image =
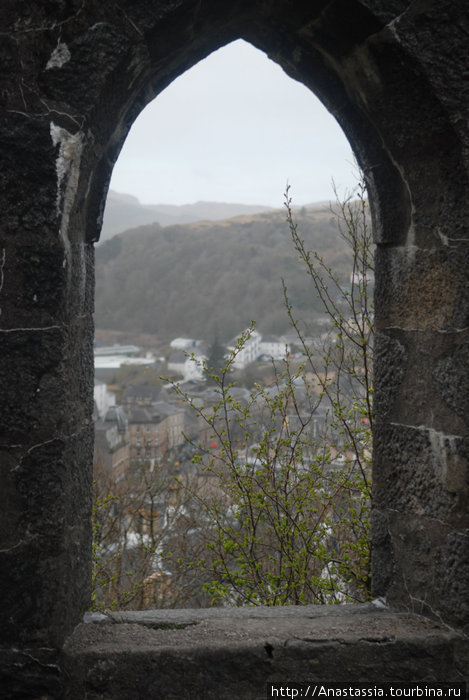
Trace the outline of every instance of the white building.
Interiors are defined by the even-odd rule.
[[[256,331],[252,331],[249,336],[242,349],[237,351],[233,366],[236,369],[243,369],[258,358],[261,353],[260,348],[261,335]],[[237,339],[234,339],[228,347],[228,351],[231,352],[236,348]]]
[[[106,383],[95,378],[94,381],[94,400],[99,418],[103,418],[107,412],[109,408],[115,405],[115,394],[107,389]]]
[[[155,364],[154,358],[128,357],[119,355],[115,356],[111,355],[105,356],[95,356],[94,361],[95,370],[104,369],[111,369],[118,370],[123,365],[135,365],[150,366]]]
[[[178,337],[174,339],[170,342],[170,347],[175,350],[190,350],[197,347],[201,345],[202,341],[195,339]]]
[[[156,364],[154,358],[131,357],[124,355],[94,355],[94,362],[95,376],[99,379],[106,381],[110,381],[118,370],[124,365],[137,365],[150,367],[154,367]]]
[[[362,285],[365,283],[370,285],[374,284],[374,275],[373,271],[367,270],[363,273],[361,272],[352,272],[350,275],[350,283],[354,285]]]
[[[279,360],[283,359],[290,354],[290,348],[285,338],[271,335],[262,336],[259,346],[260,354],[270,357],[275,360]]]
[[[133,345],[125,345],[115,344],[111,346],[95,346],[94,351],[95,356],[120,356],[118,355],[132,356],[138,354],[140,351],[140,347]]]
[[[182,375],[184,381],[195,380],[202,380],[204,371],[203,362],[207,359],[206,355],[196,348],[190,353],[188,353],[183,350],[179,350],[171,355],[168,361],[168,371]]]

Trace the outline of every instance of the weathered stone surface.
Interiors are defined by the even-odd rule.
[[[92,332],[85,319],[79,319],[70,326],[54,326],[43,328],[29,328],[0,331],[0,350],[4,359],[0,373],[4,383],[1,426],[0,431],[0,445],[29,446],[63,436],[69,430],[73,433],[81,427],[84,421],[90,423],[93,404],[92,386],[88,378],[93,374],[92,353]],[[76,361],[77,368],[73,373],[67,371],[67,363],[71,360]],[[83,403],[76,401],[77,396]]]
[[[383,419],[393,412],[394,405],[401,389],[401,385],[406,373],[408,359],[406,349],[398,339],[382,332],[376,332],[374,336],[373,361],[375,366],[374,379],[374,409]]]
[[[393,543],[390,530],[388,514],[374,507],[371,514],[371,538],[373,543],[373,547],[371,555],[373,575],[371,585],[371,595],[378,597],[385,597],[390,589],[395,575],[395,566],[393,550]]]
[[[469,640],[464,635],[439,624],[411,614],[394,613],[380,605],[321,606],[128,612],[109,615],[94,615],[100,622],[80,625],[67,641],[61,655],[49,649],[2,650],[0,681],[4,698],[47,698],[73,700],[134,700],[139,697],[213,699],[238,697],[246,700],[265,697],[266,683],[311,682],[440,682],[463,681],[468,679]]]
[[[21,650],[0,647],[0,652],[2,659],[0,666],[0,685],[3,697],[9,700],[18,699],[25,699],[58,700],[64,696],[65,685],[57,651],[47,648],[27,647]]]
[[[376,312],[379,316],[380,329],[388,326],[401,328],[407,330],[426,330],[450,332],[465,330],[469,325],[469,289],[467,283],[466,272],[469,262],[469,246],[453,247],[444,245],[435,249],[419,249],[414,246],[386,249],[378,247],[376,258],[377,283],[375,293]]]
[[[63,641],[64,630],[70,630],[88,606],[90,591],[91,553],[91,535],[89,525],[91,514],[91,466],[93,450],[93,431],[91,425],[69,438],[49,440],[8,456],[1,466],[9,469],[3,516],[6,521],[12,505],[16,506],[16,518],[2,534],[5,538],[0,551],[0,587],[3,592],[3,603],[0,613],[0,624],[2,631],[2,643],[45,644],[58,646]]]
[[[378,542],[373,555],[377,575],[373,581],[373,595],[386,595],[386,599],[391,606],[396,605],[411,612],[424,615],[466,628],[469,623],[467,560],[468,529],[464,527],[458,532],[436,518],[427,518],[415,513],[390,511],[384,513],[376,509],[374,515],[378,522],[378,532],[387,530],[387,537]]]
[[[469,646],[467,638],[428,620],[407,614],[398,614],[369,605],[347,606],[319,606],[205,610],[128,612],[112,616],[118,623],[82,624],[64,646],[64,667],[73,682],[69,698],[111,699],[117,697],[127,700],[146,694],[152,697],[179,698],[264,698],[268,682],[364,681],[373,682],[422,680],[429,682],[467,679],[467,669],[460,665]]]
[[[434,366],[432,374],[432,380],[445,401],[454,412],[463,420],[467,423],[469,419],[469,342],[467,341],[460,344],[455,344],[446,355],[438,359]]]
[[[64,402],[60,372],[61,348],[63,344],[63,329],[56,327],[46,329],[20,329],[0,333],[0,347],[3,359],[1,371],[3,394],[0,444],[7,446],[11,445],[40,443],[44,439],[52,439],[56,434],[55,408]],[[41,384],[45,391],[41,393]]]
[[[463,438],[456,436],[439,433],[434,430],[419,427],[379,423],[374,430],[374,452],[381,467],[373,482],[374,502],[377,508],[388,507],[404,513],[412,512],[462,527],[469,525],[467,511],[458,507],[458,500],[467,497],[469,483],[467,477],[469,467],[467,445]]]
[[[377,376],[374,482],[374,586],[398,608],[423,611],[456,626],[467,625],[468,456],[467,451],[467,336],[469,324],[469,157],[469,10],[466,0],[317,0],[313,1],[213,0],[88,0],[3,0],[0,9],[0,101],[0,319],[2,414],[0,448],[2,522],[0,627],[6,644],[19,646],[18,663],[4,653],[6,673],[20,694],[19,672],[25,670],[24,696],[57,694],[55,662],[42,661],[32,646],[57,648],[77,623],[88,600],[90,559],[91,421],[93,257],[89,242],[97,240],[110,173],[131,125],[143,107],[181,73],[227,41],[245,37],[318,95],[344,129],[366,174],[378,246],[376,273]],[[240,685],[245,672],[258,689],[269,673],[322,672],[335,654],[334,673],[357,668],[356,676],[383,679],[383,672],[423,678],[454,676],[453,642],[428,624],[419,627],[418,643],[397,635],[388,643],[377,632],[370,647],[364,627],[362,636],[331,644],[304,629],[300,642],[291,630],[264,646],[256,621],[243,619],[244,629],[236,622],[221,637],[208,619],[196,627],[220,647],[187,646],[186,664],[196,697],[205,681],[215,698],[223,687],[249,698],[253,684]],[[68,688],[77,698],[87,685],[90,697],[133,697],[125,671],[145,698],[171,680],[184,696],[192,696],[182,680],[176,647],[131,656],[132,670],[119,649],[129,650],[128,634],[153,646],[159,631],[113,626],[113,632],[78,632],[65,657],[76,683]],[[99,648],[99,635],[114,637],[113,655]],[[77,643],[90,637],[89,678],[85,653]],[[458,637],[460,666],[468,651]],[[318,632],[334,639],[331,626]],[[173,631],[179,640],[192,631]],[[44,686],[35,671],[44,668]]]
[[[31,246],[37,242],[36,236],[42,242],[45,235],[54,232],[56,213],[56,187],[51,188],[51,181],[55,183],[56,173],[56,162],[52,157],[53,147],[50,137],[50,124],[38,115],[25,113],[24,102],[17,109],[13,108],[8,112],[3,111],[2,136],[2,144],[0,178],[3,205],[2,226],[0,230],[1,245],[27,243]],[[24,200],[26,191],[30,200],[26,206],[18,206]],[[14,76],[19,66],[15,66],[9,77]],[[9,97],[11,88],[3,86]],[[9,265],[4,272],[11,270]]]
[[[469,527],[459,532],[451,532],[446,538],[438,553],[435,571],[436,587],[441,605],[441,617],[448,620],[454,619],[457,624],[461,624],[461,620],[465,621],[465,631],[469,636]]]
[[[463,358],[465,351],[457,349],[467,336],[467,331],[433,332],[416,328],[406,330],[399,327],[392,327],[384,331],[379,331],[376,336],[375,369],[374,385],[375,389],[375,409],[378,421],[386,420],[400,425],[412,427],[421,427],[451,436],[464,436],[467,430],[466,415],[461,408],[455,410],[456,395],[462,399],[464,388],[466,365]],[[457,355],[455,360],[452,359],[456,348]]]

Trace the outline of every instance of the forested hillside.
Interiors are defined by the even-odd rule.
[[[101,243],[126,230],[135,230],[134,227],[146,225],[156,222],[163,226],[189,223],[201,220],[221,220],[241,215],[251,215],[272,209],[261,205],[249,205],[234,203],[208,202],[197,202],[192,204],[178,205],[144,205],[135,197],[131,195],[118,193],[110,190],[107,197],[100,239]]]
[[[241,331],[254,319],[262,333],[283,333],[289,328],[283,302],[281,278],[286,280],[291,300],[303,318],[311,318],[321,307],[299,262],[291,240],[283,209],[251,216],[243,216],[220,222],[202,222],[164,227],[156,224],[141,227],[116,236],[96,248],[96,328],[140,333],[152,333],[166,339],[181,335],[211,339],[216,335],[225,342]],[[299,229],[308,246],[323,255],[344,282],[350,277],[350,265],[347,250],[339,234],[335,217],[328,207],[307,209],[302,208],[297,214]]]

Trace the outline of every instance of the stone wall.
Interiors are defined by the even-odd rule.
[[[377,238],[375,441],[374,451],[373,586],[397,609],[423,613],[460,628],[469,625],[468,407],[469,359],[468,286],[469,14],[466,0],[281,0],[271,3],[260,0],[85,0],[3,0],[0,9],[1,108],[0,135],[0,319],[2,414],[0,513],[1,520],[0,571],[2,645],[7,649],[58,649],[79,621],[89,602],[92,427],[93,241],[97,240],[111,170],[130,126],[142,108],[183,71],[220,46],[241,36],[266,52],[292,76],[312,89],[336,117],[349,139],[366,176]]]

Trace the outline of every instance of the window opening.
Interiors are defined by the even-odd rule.
[[[345,599],[363,600],[367,592],[366,538],[350,536],[350,529],[368,530],[366,501],[371,423],[370,378],[359,367],[364,338],[370,349],[372,310],[369,294],[371,254],[361,238],[353,237],[354,255],[344,249],[337,220],[349,231],[368,233],[365,192],[362,188],[354,214],[347,204],[332,212],[327,201],[310,207],[309,202],[331,198],[314,181],[311,169],[334,172],[334,150],[342,134],[323,151],[321,127],[311,130],[311,119],[298,107],[304,130],[291,125],[283,108],[290,100],[279,86],[269,115],[258,111],[264,99],[259,83],[241,98],[234,87],[225,99],[236,120],[238,103],[249,104],[250,130],[233,131],[221,106],[220,82],[230,69],[224,64],[210,76],[205,94],[189,72],[180,78],[188,90],[167,108],[165,92],[142,115],[143,137],[133,128],[127,141],[142,139],[131,156],[121,155],[111,185],[125,194],[110,191],[101,244],[97,247],[97,356],[111,344],[121,355],[108,384],[105,417],[121,437],[112,448],[120,459],[119,481],[113,482],[99,460],[95,465],[96,501],[95,600],[104,607],[198,606],[208,604],[338,602]],[[326,253],[342,272],[330,273],[319,252],[314,264],[301,239],[305,230],[313,247],[333,237],[334,247]],[[261,53],[240,41],[206,59],[215,62],[225,50],[245,83],[239,63]],[[306,269],[307,281],[322,299],[311,321],[311,294],[294,282],[301,274],[298,255]],[[155,158],[153,175],[144,157],[155,131],[165,133]],[[250,304],[236,297],[237,268],[246,267]],[[263,296],[263,312],[248,315],[258,318],[258,328],[251,327],[241,312]],[[199,134],[204,96],[213,115],[205,137]],[[242,200],[244,206],[189,202],[203,197],[211,190],[210,200]],[[273,112],[280,112],[273,137],[261,144],[258,132],[271,129]],[[277,246],[284,270],[275,270],[265,252]],[[195,313],[197,290],[209,279],[205,305]],[[346,438],[337,439],[347,414],[352,412],[354,428]],[[116,220],[126,224],[135,216],[134,232],[116,236]],[[282,322],[272,313],[271,290],[276,284]],[[187,185],[174,170],[179,157],[190,175]],[[168,108],[175,127],[171,133],[161,127]],[[235,313],[229,318],[223,292],[228,288]],[[216,258],[214,231],[224,244],[223,256]],[[301,85],[301,106],[316,99]],[[275,503],[275,495],[281,486],[291,497]],[[356,180],[347,146],[347,176]],[[222,156],[221,149],[231,144],[240,153]],[[123,250],[129,252],[133,271],[125,270]],[[138,190],[134,189],[135,172],[146,175]],[[212,568],[207,578],[197,562],[208,562]],[[165,280],[162,289],[151,288],[154,278]],[[263,502],[273,501],[277,522]],[[125,559],[125,581],[116,575]],[[281,275],[287,279],[283,309]],[[258,189],[273,171],[277,179]],[[230,241],[240,240],[243,246],[230,249]],[[187,226],[175,217],[196,219]],[[154,436],[154,448],[141,426]],[[293,593],[284,589],[296,577]],[[153,239],[159,244],[146,249],[145,242]],[[240,534],[244,526],[248,534],[244,545]],[[221,275],[223,257],[230,262]],[[290,234],[289,252],[282,248]],[[188,144],[178,143],[187,131]],[[189,119],[186,104],[194,105]],[[296,336],[287,338],[290,325]],[[132,433],[138,433],[132,450]]]

